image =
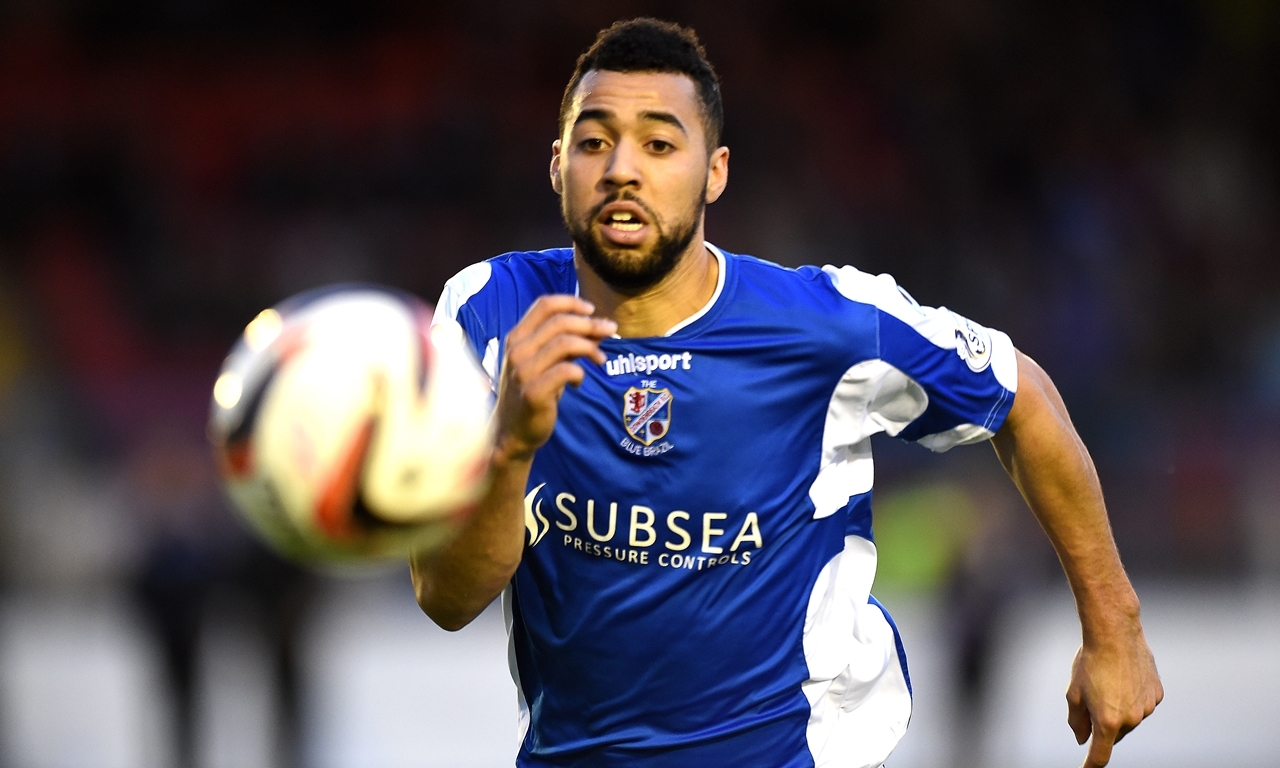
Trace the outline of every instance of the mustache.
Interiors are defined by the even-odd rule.
[[[632,202],[639,206],[644,212],[649,221],[657,226],[660,220],[655,211],[631,191],[623,189],[615,191],[609,195],[590,210],[587,217],[588,222],[594,221],[598,218],[604,207],[615,202],[624,201]]]

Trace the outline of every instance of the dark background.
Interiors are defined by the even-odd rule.
[[[431,299],[456,269],[502,251],[567,244],[545,173],[558,99],[576,55],[613,19],[648,12],[695,26],[723,79],[732,175],[727,195],[707,212],[710,240],[784,264],[834,263],[893,273],[922,303],[948,306],[1007,333],[1055,377],[1102,470],[1118,534],[1131,568],[1239,572],[1247,567],[1239,483],[1260,442],[1271,442],[1280,401],[1280,255],[1276,246],[1280,116],[1280,11],[1267,2],[963,3],[791,2],[691,3],[125,2],[0,3],[0,230],[7,380],[25,368],[43,372],[78,416],[67,425],[92,460],[114,463],[161,426],[201,431],[206,387],[229,343],[257,310],[305,287],[347,278],[391,282]]]

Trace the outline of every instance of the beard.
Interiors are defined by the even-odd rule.
[[[587,265],[607,284],[616,291],[623,294],[635,295],[657,284],[673,270],[692,241],[706,203],[700,198],[688,217],[667,226],[653,210],[627,190],[620,190],[593,207],[583,219],[575,219],[567,209],[562,196],[562,215],[570,235]],[[605,205],[622,200],[632,201],[642,208],[657,233],[657,240],[646,250],[613,247],[608,244],[591,228]]]

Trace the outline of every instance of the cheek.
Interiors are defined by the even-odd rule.
[[[585,163],[578,162],[563,167],[561,172],[562,196],[563,204],[567,209],[576,214],[584,214],[589,209],[595,196],[596,176]]]
[[[705,197],[707,177],[700,165],[681,169],[678,173],[673,173],[661,191],[664,218],[670,221],[682,221],[689,218],[703,201]]]

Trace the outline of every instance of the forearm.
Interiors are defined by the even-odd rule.
[[[582,357],[602,366],[605,359],[598,342],[618,331],[615,321],[592,317],[594,306],[574,296],[549,295],[538,298],[508,335],[494,413],[495,439],[489,490],[452,541],[439,550],[410,556],[411,573],[419,606],[441,627],[456,631],[471,621],[506,587],[521,561],[524,545],[524,500],[534,454],[551,436],[556,423],[559,401],[566,386],[580,386],[586,371],[574,361]]]
[[[531,460],[505,460],[495,455],[489,490],[452,540],[440,550],[410,556],[410,569],[417,600],[422,610],[440,626],[451,631],[462,628],[480,614],[507,585],[521,560],[524,543],[523,495],[528,479]]]
[[[1125,574],[1111,532],[1099,481],[1091,458],[1072,425],[1063,402],[1051,380],[1035,362],[1020,354],[1018,398],[1006,424],[993,440],[998,455],[1047,534],[1058,555],[1075,597],[1086,641],[1100,638],[1138,620],[1138,600]]]

